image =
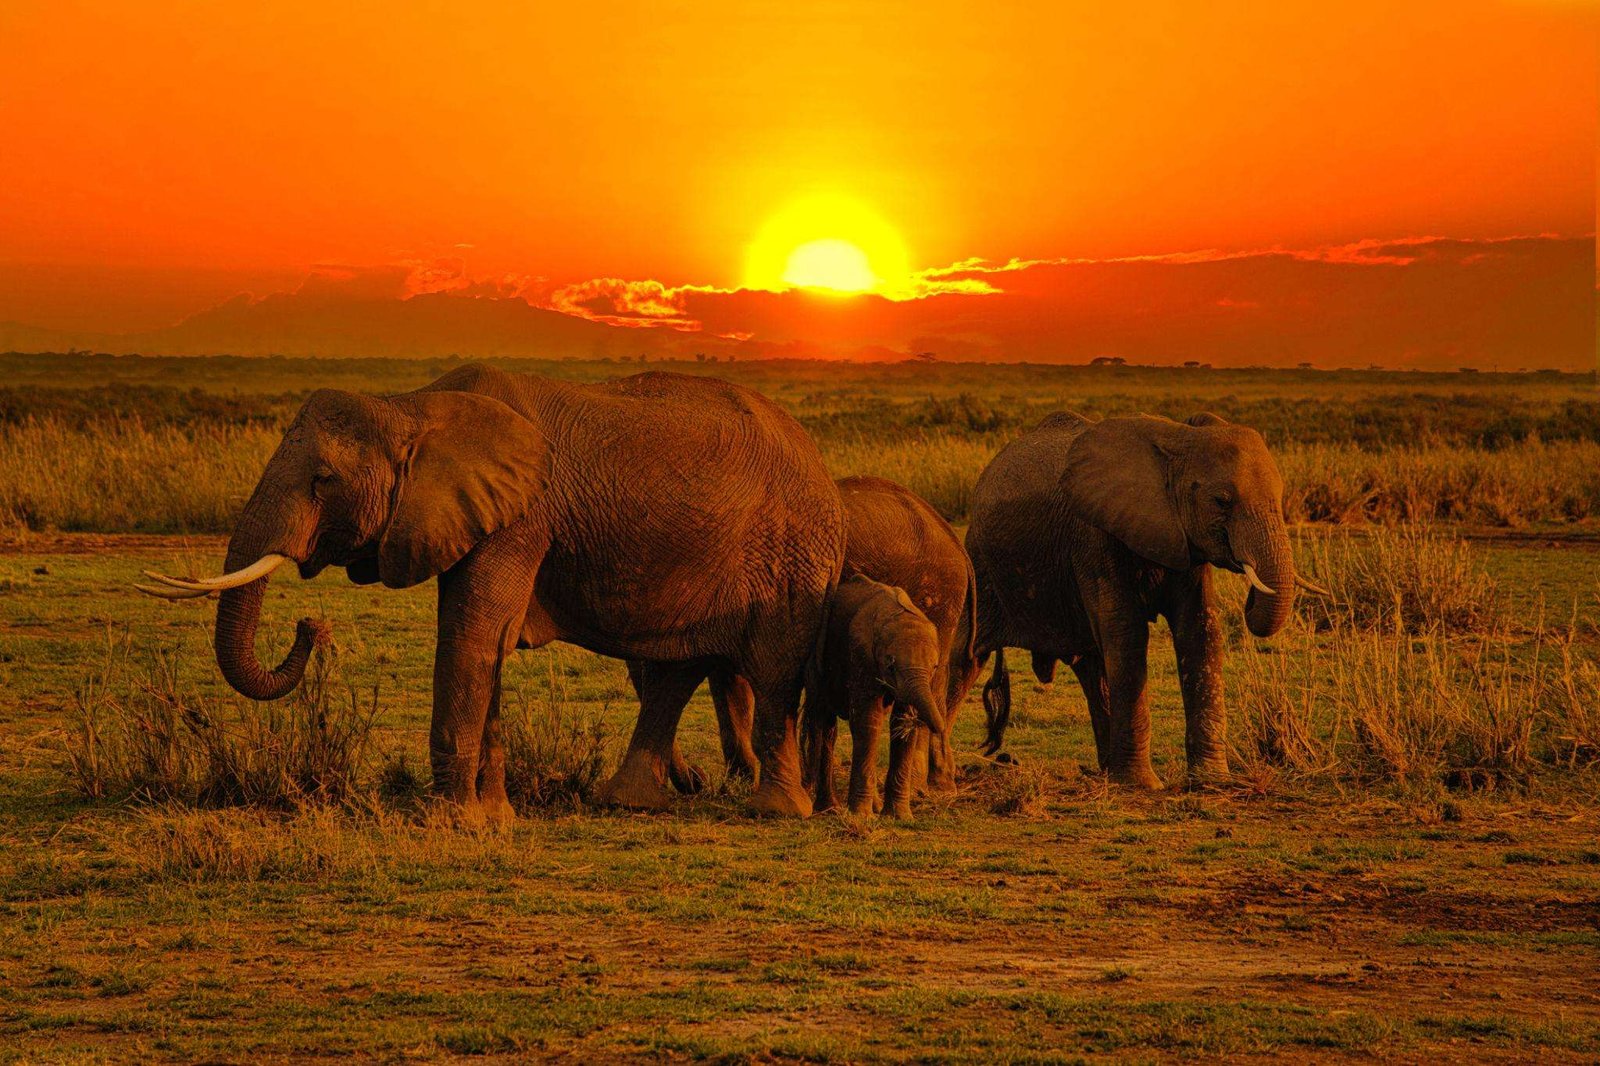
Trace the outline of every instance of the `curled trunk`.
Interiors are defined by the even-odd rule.
[[[1263,583],[1275,591],[1269,596],[1252,588],[1248,595],[1245,609],[1247,626],[1253,635],[1264,638],[1273,636],[1286,624],[1292,612],[1296,589],[1292,552],[1286,529],[1280,515],[1270,513],[1245,515],[1237,521],[1230,539],[1237,562],[1252,565]]]
[[[281,663],[270,671],[257,658],[255,642],[263,600],[269,578],[262,577],[246,585],[221,592],[217,608],[214,645],[218,665],[227,682],[244,697],[259,701],[275,700],[293,691],[302,679],[312,650],[325,634],[325,625],[307,618],[299,620],[293,645]],[[230,572],[248,565],[265,553],[236,532],[227,556],[226,569]]]
[[[934,694],[930,680],[925,677],[916,677],[900,687],[897,694],[900,700],[915,711],[920,721],[930,729],[935,736],[942,736],[945,730],[945,717]]]

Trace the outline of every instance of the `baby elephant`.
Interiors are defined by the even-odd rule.
[[[919,722],[940,737],[945,731],[945,713],[933,681],[938,674],[940,641],[936,627],[902,590],[858,575],[843,579],[834,594],[819,658],[808,680],[806,723],[810,770],[815,782],[815,809],[821,811],[835,807],[833,772],[837,719],[844,718],[850,722],[852,746],[849,807],[860,816],[877,812],[876,761],[879,739],[886,717],[897,734],[915,729]],[[911,744],[893,744],[886,795],[888,811],[899,818],[911,817],[912,758],[922,750]]]

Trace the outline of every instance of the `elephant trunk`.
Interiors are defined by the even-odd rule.
[[[222,591],[218,602],[214,639],[216,659],[224,678],[239,694],[256,701],[276,700],[295,690],[302,679],[313,648],[327,637],[327,624],[307,618],[299,619],[292,648],[276,668],[268,670],[256,656],[255,643],[268,577],[263,576],[244,585]],[[252,518],[256,501],[252,498],[231,539],[225,567],[231,574],[269,553],[256,529],[266,528]]]
[[[915,711],[918,717],[932,732],[935,736],[942,736],[945,731],[945,716],[938,703],[929,678],[920,674],[909,679],[897,688],[897,694],[900,700]]]
[[[1247,627],[1253,635],[1264,638],[1273,636],[1286,624],[1292,612],[1296,589],[1293,556],[1286,528],[1280,514],[1270,511],[1249,513],[1236,518],[1229,538],[1237,563],[1253,569],[1262,586],[1273,591],[1269,594],[1252,584],[1245,607]]]

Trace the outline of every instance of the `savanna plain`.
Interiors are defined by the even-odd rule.
[[[1215,414],[1261,429],[1283,470],[1300,571],[1332,595],[1300,597],[1296,621],[1269,643],[1242,627],[1243,579],[1218,575],[1228,626],[1231,782],[1201,789],[1184,784],[1183,719],[1170,641],[1158,626],[1150,655],[1156,767],[1169,787],[1147,794],[1108,785],[1096,772],[1087,712],[1070,675],[1045,688],[1018,672],[1006,762],[979,755],[983,715],[975,691],[958,718],[959,794],[924,798],[908,823],[825,814],[802,822],[760,822],[746,815],[742,785],[723,785],[713,713],[703,690],[685,713],[682,742],[711,785],[664,816],[609,812],[588,800],[623,748],[636,708],[622,665],[564,645],[516,655],[506,679],[510,784],[521,816],[510,831],[473,833],[446,825],[425,801],[434,594],[351,586],[339,572],[271,583],[262,638],[281,652],[295,617],[328,617],[336,635],[298,694],[279,704],[249,705],[227,691],[210,659],[207,603],[147,600],[129,587],[143,569],[215,574],[233,517],[299,403],[318,386],[391,393],[429,382],[450,362],[6,355],[0,371],[0,1061],[297,1060],[337,1051],[368,1060],[495,1058],[1058,1062],[1100,1057],[1393,1057],[1450,1061],[1595,1061],[1600,1052],[1600,410],[1593,376],[948,365],[501,363],[502,367],[590,381],[655,368],[730,377],[773,397],[812,431],[835,474],[876,473],[905,483],[963,527],[973,481],[996,449],[1049,412]]]

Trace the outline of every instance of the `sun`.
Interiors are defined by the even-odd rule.
[[[909,288],[908,254],[897,232],[882,217],[854,199],[828,193],[795,200],[769,218],[748,248],[744,283],[747,288],[778,291],[797,287],[838,295],[869,293],[895,295]]]
[[[782,277],[783,282],[800,287],[826,289],[842,293],[857,293],[870,291],[878,286],[879,282],[866,253],[851,242],[835,238],[827,238],[808,242],[799,246],[789,255]]]

